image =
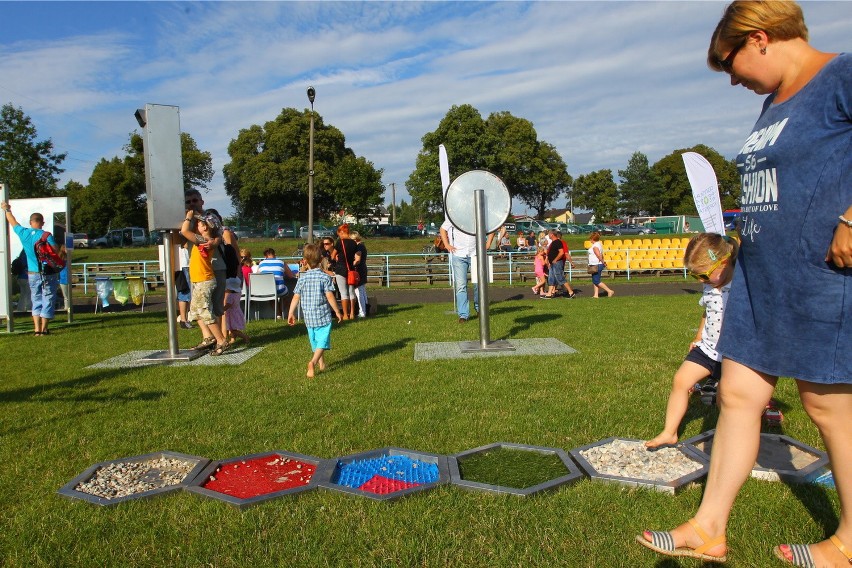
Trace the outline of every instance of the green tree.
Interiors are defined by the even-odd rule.
[[[135,132],[130,134],[128,142],[124,147],[126,154],[123,158],[115,157],[110,160],[102,159],[93,170],[88,186],[84,187],[74,182],[66,185],[66,192],[71,202],[73,227],[84,228],[94,234],[101,234],[110,227],[115,228],[127,226],[147,226],[146,185],[144,167],[143,138]],[[211,153],[200,151],[190,133],[180,134],[184,190],[191,189],[205,190],[213,175]]]
[[[348,213],[358,219],[366,218],[377,206],[381,205],[384,187],[381,181],[383,170],[375,168],[373,164],[362,157],[344,156],[333,170],[331,178],[331,184],[336,200],[340,207]]]
[[[582,175],[574,180],[573,189],[573,202],[575,207],[591,210],[594,214],[597,222],[605,222],[616,217],[618,212],[617,191],[617,186],[613,178],[612,171],[608,169],[604,169]]]
[[[487,169],[485,137],[485,122],[477,109],[470,105],[452,106],[435,131],[425,134],[422,138],[423,146],[416,159],[415,169],[405,183],[407,191],[411,195],[413,207],[432,213],[439,213],[443,208],[443,199],[439,165],[439,145],[443,144],[447,151],[450,176],[451,181],[463,173],[475,169]]]
[[[308,183],[309,139],[311,111],[306,108],[302,113],[292,108],[286,108],[273,120],[241,130],[228,146],[231,161],[224,166],[225,188],[238,214],[261,219],[291,218],[295,215],[306,220],[308,205],[307,187]],[[371,162],[355,156],[354,152],[346,146],[344,134],[333,126],[324,124],[321,116],[315,113],[314,142],[314,211],[317,218],[326,217],[341,210],[362,211],[371,204],[380,203],[384,188],[380,181],[382,170],[376,170]]]
[[[209,190],[208,184],[212,181],[214,173],[212,165],[212,154],[208,151],[201,151],[193,137],[188,132],[180,132],[180,139],[184,191],[194,189],[203,192]],[[144,162],[143,137],[135,132],[130,135],[129,143],[125,147],[128,165],[141,175],[144,183]]]
[[[622,180],[619,186],[619,207],[620,213],[630,216],[635,216],[644,213],[655,214],[659,213],[655,208],[660,201],[660,196],[662,189],[650,166],[646,155],[637,151],[631,156],[626,169],[618,171],[618,175]]]
[[[415,170],[405,184],[414,205],[428,214],[440,211],[443,205],[439,170],[438,147],[442,143],[447,150],[451,179],[473,169],[486,169],[502,179],[513,198],[520,199],[542,215],[550,203],[569,188],[572,181],[562,159],[551,144],[539,140],[531,121],[516,117],[507,112],[494,112],[484,121],[478,110],[470,105],[452,107],[434,132],[427,133],[422,139],[423,147],[417,158]]]
[[[11,104],[5,104],[0,111],[0,181],[9,185],[9,198],[26,198],[49,197],[56,195],[59,174],[65,171],[59,166],[67,155],[54,153],[51,139],[38,141],[36,128],[20,107],[16,108]]]
[[[650,212],[662,215],[693,215],[697,213],[692,196],[691,188],[686,172],[682,157],[683,152],[695,152],[700,154],[710,162],[716,174],[720,189],[720,196],[723,209],[733,208],[737,205],[739,194],[739,178],[735,163],[726,159],[714,149],[704,145],[700,144],[690,148],[676,150],[663,158],[653,165],[652,169],[662,188],[658,203]]]

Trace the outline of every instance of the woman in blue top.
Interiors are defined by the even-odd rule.
[[[829,456],[840,502],[840,523],[830,539],[811,545],[779,545],[773,553],[784,562],[798,566],[849,566],[852,562],[852,221],[852,55],[819,52],[807,43],[808,35],[800,7],[792,2],[737,2],[728,6],[711,39],[708,58],[711,69],[728,72],[731,83],[767,97],[757,123],[736,158],[742,184],[741,205],[743,215],[739,229],[742,242],[718,348],[723,357],[720,397],[721,412],[716,430],[707,485],[695,518],[669,532],[646,531],[636,540],[655,551],[672,556],[688,556],[723,562],[727,551],[725,534],[732,506],[758,455],[761,416],[780,376],[795,377],[804,408],[819,429]]]

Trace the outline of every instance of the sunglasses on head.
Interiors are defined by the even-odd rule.
[[[722,263],[732,256],[730,252],[717,259],[709,268],[709,269],[703,272],[699,273],[690,270],[689,273],[691,276],[702,282],[707,282],[710,280],[712,273],[720,267]]]

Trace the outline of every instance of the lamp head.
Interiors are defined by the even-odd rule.
[[[134,114],[137,121],[140,127],[144,128],[147,123],[146,109],[137,109]]]
[[[314,88],[315,87],[309,86],[307,90],[307,95],[310,103],[313,105],[315,98],[316,92]]]

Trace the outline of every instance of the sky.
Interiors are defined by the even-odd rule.
[[[638,150],[652,163],[678,149],[704,144],[733,159],[756,119],[763,99],[706,67],[708,40],[727,3],[714,1],[352,2],[0,2],[0,103],[20,107],[38,129],[38,139],[52,139],[56,151],[67,153],[59,186],[73,179],[86,185],[97,161],[123,155],[130,133],[138,128],[133,112],[147,103],[179,106],[182,131],[192,134],[200,149],[211,152],[215,174],[204,202],[229,216],[234,210],[223,188],[222,167],[230,161],[226,148],[242,129],[274,119],[283,108],[308,109],[307,86],[316,88],[315,111],[345,134],[347,146],[382,170],[388,205],[394,183],[396,201],[411,201],[405,189],[425,134],[434,130],[453,105],[471,104],[485,117],[504,110],[532,122],[540,139],[554,145],[574,177],[606,168],[616,174]],[[851,48],[852,2],[804,1],[802,5],[813,47],[839,53]],[[522,203],[514,202],[513,213],[528,212]],[[565,207],[562,196],[552,206]]]

